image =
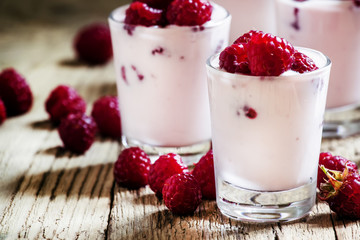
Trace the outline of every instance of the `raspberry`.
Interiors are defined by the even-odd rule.
[[[344,170],[347,165],[349,172],[354,173],[358,173],[358,169],[356,164],[355,163],[340,156],[334,156],[330,153],[326,152],[322,152],[321,154],[320,152],[319,163],[318,173],[317,180],[317,187],[320,188],[321,184],[321,183],[325,183],[326,176],[322,170],[320,168],[321,165],[328,169],[338,171],[344,171]]]
[[[202,196],[207,199],[216,199],[215,180],[214,169],[213,154],[212,150],[209,150],[207,154],[203,156],[195,166],[195,167],[192,172],[193,175],[200,185],[201,187]]]
[[[314,70],[318,69],[318,68],[312,59],[307,56],[304,54],[296,51],[294,54],[294,61],[291,67],[291,70],[301,73],[314,71]]]
[[[78,58],[90,64],[101,64],[105,63],[111,59],[113,55],[111,39],[110,30],[108,26],[104,24],[98,23],[93,23],[93,24],[86,26],[79,30],[77,34],[74,39],[74,47]]]
[[[118,101],[117,97],[113,96],[104,96],[94,102],[92,112],[91,114],[95,121],[99,130],[103,135],[112,137],[113,138],[121,138],[121,122],[119,110],[118,105]]]
[[[252,36],[258,34],[263,34],[263,32],[262,31],[252,30],[248,32],[239,37],[239,38],[235,40],[233,44],[241,44],[248,43],[251,39]]]
[[[194,212],[202,201],[201,189],[196,179],[191,174],[187,173],[180,173],[173,176],[167,179],[164,185],[162,192],[164,199],[165,204],[170,211],[175,214],[182,215],[188,215],[194,213]]]
[[[256,76],[277,76],[286,71],[290,69],[294,59],[293,55],[295,51],[293,46],[284,39],[280,38],[268,33],[267,34],[256,34],[252,36],[250,42],[249,40],[247,51],[251,73]]]
[[[122,151],[114,165],[114,176],[117,183],[121,186],[126,187],[130,189],[137,189],[141,187],[146,186],[148,182],[148,175],[151,164],[150,158],[148,156],[144,151],[137,147],[132,147],[126,149]]]
[[[166,17],[169,23],[181,26],[192,26],[201,25],[210,20],[212,12],[213,7],[208,0],[174,0],[169,6],[167,10]]]
[[[2,100],[0,98],[0,125],[5,121],[7,117],[6,112],[5,106]]]
[[[186,172],[189,172],[187,167],[182,161],[181,157],[179,155],[172,153],[168,153],[170,154],[163,155],[161,156],[151,165],[149,173],[149,177],[148,179],[150,187],[160,199],[161,195],[162,197],[162,189],[165,181],[170,177],[175,174]]]
[[[249,64],[246,51],[246,44],[240,44],[242,43],[238,44],[234,44],[224,49],[220,54],[219,58],[219,62],[220,68],[230,73],[239,73],[248,74],[250,73]]]
[[[157,9],[150,7],[145,3],[141,2],[133,2],[126,11],[125,23],[127,24],[148,26],[159,25],[163,24],[162,23],[162,16],[163,12],[161,9]]]
[[[0,74],[0,97],[5,105],[7,116],[14,116],[22,114],[26,112],[31,108],[33,100],[33,96],[31,90],[24,77],[19,74],[16,70],[12,68],[4,69]]]
[[[71,114],[62,120],[59,126],[58,131],[61,139],[65,147],[66,148],[76,153],[83,153],[88,150],[94,141],[97,128],[96,129],[96,124],[92,117],[89,117],[84,114]]]
[[[61,120],[61,119],[65,117],[71,113],[84,113],[86,109],[86,104],[84,100],[79,96],[76,90],[69,86],[64,85],[60,85],[54,89],[50,94],[45,103],[45,107],[50,116],[51,121],[55,124],[58,124]]]
[[[323,166],[321,166],[322,170],[325,174],[327,178],[327,183],[322,184],[320,189],[319,198],[327,202],[332,210],[342,217],[353,219],[360,219],[360,176],[355,173],[349,172],[347,168],[343,171],[335,171],[329,170]]]
[[[167,8],[169,5],[173,0],[134,0],[137,1],[142,2],[147,4],[149,6],[153,8],[160,9],[167,9]]]

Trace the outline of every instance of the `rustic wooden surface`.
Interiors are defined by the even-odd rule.
[[[328,239],[360,239],[360,221],[339,220],[324,203],[318,203],[313,209],[308,218],[293,223],[264,225],[258,224],[246,224],[231,220],[221,215],[214,201],[204,201],[192,217],[173,216],[155,196],[148,187],[137,191],[129,191],[115,185],[112,173],[113,163],[121,149],[118,142],[100,136],[85,155],[75,155],[63,149],[56,129],[51,126],[44,108],[44,102],[51,89],[61,83],[74,86],[88,103],[88,112],[90,112],[93,101],[105,94],[116,94],[114,72],[112,62],[103,66],[90,67],[76,62],[71,48],[73,36],[79,27],[94,21],[105,21],[110,10],[121,4],[121,1],[72,1],[46,1],[34,0],[22,1],[2,0],[0,4],[0,70],[10,66],[14,67],[26,77],[34,93],[35,100],[32,110],[27,114],[9,119],[0,127],[0,239],[105,239]],[[360,135],[339,140],[323,140],[322,148],[349,158],[360,163]]]

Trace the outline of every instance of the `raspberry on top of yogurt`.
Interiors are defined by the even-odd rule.
[[[300,73],[310,72],[318,69],[313,60],[304,54],[295,50],[291,43],[284,39],[271,34],[253,30],[239,37],[232,45],[226,48],[220,53],[219,62],[220,68],[231,73],[238,73],[257,76],[278,76],[287,71],[291,70]]]
[[[125,24],[148,26],[159,26],[163,27],[171,24],[181,26],[197,26],[202,25],[208,21],[210,21],[213,8],[211,4],[208,0],[168,0],[164,1],[156,0],[134,0],[126,11]]]

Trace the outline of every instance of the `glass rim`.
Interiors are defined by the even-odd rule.
[[[297,75],[290,75],[270,76],[259,76],[249,75],[238,73],[230,73],[220,69],[216,67],[211,63],[214,59],[219,57],[220,53],[217,53],[209,57],[206,62],[206,67],[214,71],[218,71],[227,76],[231,78],[234,78],[238,76],[243,76],[248,78],[265,79],[275,79],[279,80],[283,79],[284,80],[290,77],[303,76],[307,76],[316,75],[327,70],[327,69],[331,67],[332,63],[332,62],[328,56],[317,50],[309,48],[303,47],[299,47],[295,46],[295,49],[300,49],[298,50],[304,49],[304,50],[313,52],[325,58],[326,59],[326,63],[322,66],[320,67],[316,70],[309,72],[302,73]],[[290,80],[294,82],[294,79]]]
[[[195,27],[204,27],[204,30],[213,28],[223,24],[224,22],[228,20],[231,16],[230,12],[227,9],[220,5],[215,3],[212,1],[210,1],[212,5],[216,5],[220,7],[225,11],[226,15],[222,18],[218,20],[210,25],[206,25],[206,23],[202,25],[188,26],[169,25],[167,26],[172,26],[171,28],[167,27],[159,27],[158,25],[152,26],[146,26],[130,24],[125,24],[124,20],[120,20],[115,18],[115,13],[121,9],[126,8],[131,4],[129,4],[123,5],[112,10],[108,18],[109,21],[117,24],[126,25],[124,24],[131,26],[138,27],[146,29],[150,29],[156,31],[161,31],[165,30],[174,29],[173,27],[180,27],[184,29],[192,29]]]

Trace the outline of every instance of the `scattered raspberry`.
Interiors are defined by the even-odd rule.
[[[321,154],[320,152],[319,163],[318,173],[317,180],[317,186],[320,190],[320,185],[321,183],[325,183],[326,176],[322,170],[320,168],[321,165],[328,169],[338,171],[344,171],[346,166],[348,167],[349,172],[354,173],[358,173],[358,169],[356,164],[355,163],[340,156],[333,156],[331,153],[327,152],[322,152]]]
[[[353,2],[356,7],[360,7],[360,0],[353,0]]]
[[[90,148],[95,138],[96,130],[96,124],[92,117],[89,117],[84,114],[71,114],[64,118],[59,126],[58,130],[60,137],[64,144],[65,148],[77,153],[83,153]]]
[[[135,0],[133,1],[137,1],[145,3],[149,6],[153,8],[159,9],[163,9],[166,10],[169,5],[173,0]]]
[[[292,70],[300,73],[309,72],[319,69],[318,68],[313,60],[304,54],[296,51],[294,54],[294,61],[291,67],[291,71]]]
[[[76,113],[84,113],[86,109],[86,104],[84,100],[80,97],[76,90],[69,86],[64,85],[60,85],[54,89],[50,94],[45,103],[45,107],[50,116],[51,121],[57,125],[61,120],[61,119],[65,117],[71,113],[75,114]]]
[[[150,187],[155,193],[158,197],[161,197],[162,189],[165,181],[170,177],[175,174],[186,172],[188,172],[188,170],[187,166],[183,163],[181,158],[179,155],[172,153],[168,153],[170,154],[163,155],[161,156],[151,165],[149,173],[149,179],[148,177]]]
[[[265,34],[262,31],[252,30],[248,32],[239,37],[237,40],[235,40],[233,44],[241,44],[248,43],[251,39],[252,36],[258,34]]]
[[[94,102],[92,112],[91,114],[95,121],[100,132],[104,135],[109,136],[113,138],[121,138],[121,123],[120,114],[118,106],[118,101],[117,97],[113,96],[104,96]]]
[[[74,40],[74,47],[78,58],[90,64],[101,64],[105,63],[111,59],[113,55],[111,39],[110,31],[108,26],[104,24],[98,23],[94,23],[83,28],[78,32]]]
[[[249,118],[250,119],[255,119],[257,117],[257,113],[255,109],[251,108],[252,107],[245,106],[243,110],[244,110],[245,116]]]
[[[6,112],[5,106],[2,100],[0,98],[0,125],[5,121],[7,117]]]
[[[293,46],[284,39],[275,36],[267,33],[268,34],[256,34],[252,36],[250,41],[248,44],[247,52],[249,61],[250,68],[252,75],[259,76],[277,76],[286,71],[290,69],[294,59],[293,55],[295,51]]]
[[[328,182],[321,185],[320,189],[319,198],[327,202],[332,210],[342,217],[353,219],[360,219],[360,176],[355,173],[349,172],[347,168],[343,171],[333,171],[326,168],[322,165],[321,168],[327,178]]]
[[[163,12],[161,9],[157,9],[150,7],[145,3],[141,2],[133,2],[126,11],[125,23],[127,24],[138,25],[149,26],[158,25],[162,25],[162,16]]]
[[[174,0],[169,6],[167,10],[166,17],[169,23],[181,26],[192,26],[201,25],[210,20],[212,12],[213,7],[208,0]]]
[[[216,199],[215,181],[214,168],[213,153],[211,149],[207,154],[203,156],[195,166],[195,167],[192,172],[192,174],[198,182],[201,187],[202,196],[207,199]]]
[[[12,68],[4,69],[0,74],[0,97],[5,105],[7,116],[14,116],[22,114],[26,112],[31,108],[33,100],[33,96],[31,90],[24,77],[19,74],[16,70]]]
[[[230,73],[239,73],[248,74],[250,73],[249,64],[246,51],[246,46],[247,45],[239,43],[241,44],[234,44],[226,48],[220,53],[219,60],[219,64],[220,68]]]
[[[148,175],[151,164],[150,158],[148,156],[144,151],[137,147],[131,147],[133,148],[128,148],[122,151],[114,165],[114,176],[117,183],[121,186],[126,187],[130,189],[137,189],[141,187],[146,186],[148,182]]]
[[[175,214],[182,215],[186,215],[194,213],[197,208],[201,202],[202,197],[201,190],[200,186],[195,178],[191,174],[187,173],[181,173],[172,176],[166,180],[163,188],[162,192],[164,199],[165,204],[170,211]]]

